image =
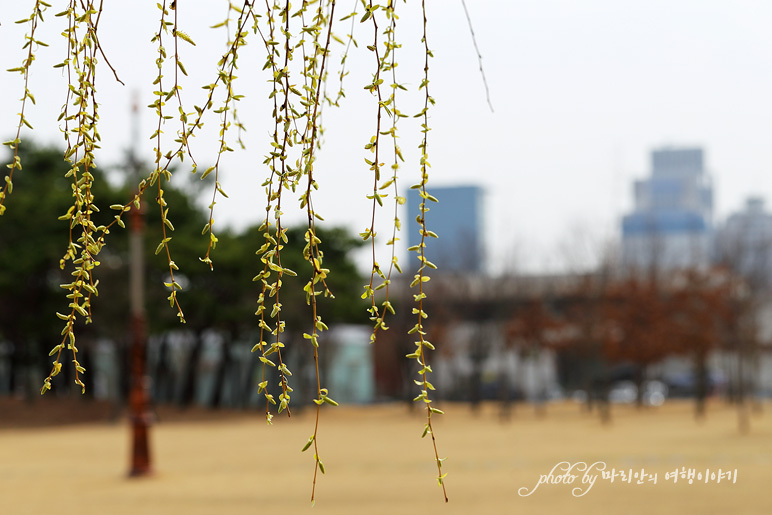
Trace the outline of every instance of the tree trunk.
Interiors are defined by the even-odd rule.
[[[203,347],[203,332],[199,330],[195,334],[195,341],[193,347],[188,354],[186,367],[184,371],[184,380],[180,400],[180,407],[185,408],[189,407],[194,400],[195,394],[195,390],[198,378],[198,367]]]
[[[9,342],[9,353],[7,357],[9,365],[8,371],[9,375],[8,381],[9,393],[14,396],[17,392],[18,384],[17,385],[18,376],[21,372],[20,361],[21,363],[20,356],[19,347],[17,343]]]
[[[174,382],[172,378],[172,371],[169,362],[169,347],[170,347],[168,335],[164,335],[158,344],[158,356],[153,376],[153,399],[158,403],[162,403],[171,402],[173,398],[173,388]]]
[[[80,353],[80,364],[86,369],[87,373],[82,375],[81,379],[85,386],[85,393],[81,394],[82,399],[93,400],[94,398],[94,376],[95,378],[92,355],[93,341],[92,339],[88,344],[84,345]]]
[[[217,409],[222,407],[224,400],[225,382],[228,376],[228,373],[231,368],[230,345],[230,339],[226,338],[222,343],[220,360],[214,383],[213,393],[210,402],[210,408]]]
[[[256,351],[248,356],[247,361],[245,376],[242,389],[241,398],[241,406],[244,410],[249,407],[252,396],[257,387],[255,383],[255,376],[257,367],[259,351]]]
[[[751,372],[752,380],[752,388],[751,397],[752,411],[754,415],[761,415],[763,406],[760,394],[759,393],[761,389],[760,385],[761,377],[761,358],[758,340],[754,340],[752,346],[752,360],[753,368]]]
[[[611,384],[608,367],[604,367],[603,376],[601,383],[601,389],[598,401],[599,413],[602,425],[610,425],[612,421],[609,395],[610,397]]]
[[[510,383],[511,381],[507,358],[503,360],[499,376],[499,382],[498,395],[500,407],[500,413],[499,417],[502,422],[507,422],[510,420],[512,413],[512,402],[510,392]],[[510,351],[506,351],[504,356],[508,357]]]
[[[470,405],[473,411],[477,412],[480,409],[482,400],[482,367],[485,356],[483,350],[483,340],[484,336],[482,332],[482,328],[478,325],[475,334],[472,338],[471,347],[470,358],[472,362],[472,371],[470,380]]]
[[[585,401],[582,405],[583,410],[591,414],[596,404],[596,388],[593,379],[592,359],[585,358],[581,360],[582,385],[584,386],[584,390],[586,394]]]
[[[644,385],[646,374],[646,369],[645,365],[641,364],[636,364],[634,368],[634,381],[636,388],[636,407],[639,409],[644,407]]]
[[[481,391],[482,385],[482,376],[481,365],[478,360],[473,360],[473,367],[470,379],[470,383],[469,400],[471,409],[475,412],[479,411],[482,399]]]
[[[695,360],[695,416],[697,420],[703,420],[705,416],[708,381],[707,358],[705,351],[702,348],[696,351]]]
[[[750,425],[749,412],[747,404],[745,382],[745,368],[744,363],[745,359],[744,342],[742,339],[738,342],[737,371],[738,380],[737,385],[738,424],[740,434],[747,434],[750,430]]]

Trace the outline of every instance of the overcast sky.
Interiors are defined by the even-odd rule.
[[[485,188],[488,250],[494,271],[514,266],[530,270],[550,270],[586,259],[582,245],[591,250],[620,235],[619,218],[632,207],[632,181],[649,173],[649,150],[663,145],[703,147],[715,187],[717,222],[742,206],[747,195],[772,195],[772,1],[651,0],[634,2],[615,0],[467,0],[496,112],[488,108],[476,56],[460,0],[428,0],[430,45],[436,55],[431,64],[431,90],[438,103],[432,111],[429,148],[435,185],[478,184]],[[321,188],[315,207],[328,221],[361,231],[367,224],[369,179],[363,146],[374,131],[374,105],[362,88],[369,80],[373,61],[360,52],[350,59],[346,101],[340,110],[325,112],[326,139],[316,167]],[[103,47],[126,87],[117,84],[106,67],[99,69],[103,149],[98,158],[104,168],[117,164],[131,142],[129,115],[131,90],[140,90],[143,106],[151,102],[155,54],[150,40],[157,24],[155,2],[107,2],[101,23]],[[231,200],[218,203],[217,221],[242,226],[259,220],[263,213],[260,187],[270,116],[265,100],[265,77],[257,74],[264,61],[256,38],[240,62],[239,92],[248,96],[240,110],[247,126],[249,151],[230,156],[223,164],[225,188]],[[37,133],[23,132],[23,137],[55,143],[62,141],[56,120],[64,98],[63,77],[50,67],[63,59],[61,20],[53,17],[63,2],[54,2],[40,37],[52,46],[39,49],[29,86],[39,103],[27,113]],[[188,103],[203,103],[201,85],[213,82],[216,59],[222,54],[225,32],[206,28],[224,18],[226,2],[182,0],[179,13],[181,26],[198,44],[183,48],[182,59],[192,77],[183,85]],[[403,95],[404,111],[417,113],[420,99],[415,93],[422,65],[417,1],[400,4],[400,72],[413,93]],[[20,65],[25,27],[12,22],[26,16],[34,1],[5,2],[0,17],[0,63],[2,70]],[[13,135],[23,85],[18,74],[1,73],[0,131],[5,140]],[[403,169],[406,184],[417,179],[417,131],[406,121],[401,140],[408,160]],[[143,110],[141,156],[152,158],[153,112]],[[216,145],[208,132],[197,138],[199,162],[214,162]],[[370,27],[358,26],[355,33],[362,47],[370,42]],[[333,48],[333,64],[337,63],[342,47]],[[212,117],[207,125],[214,130],[218,121]],[[381,216],[387,222],[392,216],[387,209]],[[348,24],[337,30],[345,36]]]

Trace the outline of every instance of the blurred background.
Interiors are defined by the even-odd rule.
[[[746,207],[724,220],[713,221],[713,191],[700,148],[666,148],[653,151],[651,176],[634,182],[635,208],[621,220],[617,244],[603,249],[598,267],[553,273],[487,273],[484,246],[484,190],[477,186],[437,187],[432,190],[439,201],[427,215],[427,222],[442,237],[427,248],[427,258],[439,267],[427,285],[428,337],[438,349],[433,355],[434,382],[439,399],[477,404],[488,399],[500,402],[504,413],[511,403],[525,401],[540,404],[567,397],[605,411],[612,402],[659,405],[671,398],[693,398],[699,414],[709,396],[726,398],[746,413],[772,394],[772,295],[772,219],[760,197],[749,198]],[[262,368],[251,350],[260,337],[254,312],[259,291],[252,279],[260,261],[254,250],[261,237],[257,226],[221,232],[213,272],[199,263],[200,227],[206,225],[207,211],[195,205],[198,180],[166,191],[176,211],[175,251],[187,324],[181,325],[167,303],[168,268],[165,257],[152,252],[161,237],[153,212],[146,212],[140,228],[146,255],[147,371],[154,403],[235,408],[256,407]],[[64,236],[57,215],[66,211],[70,196],[65,188],[36,189],[35,184],[55,184],[67,169],[56,149],[23,146],[24,173],[19,175],[0,230],[3,241],[19,243],[2,247],[1,299],[0,394],[35,399],[47,370],[52,336],[59,333],[59,318],[46,316],[61,304],[59,286],[68,275],[58,267]],[[409,277],[397,277],[389,292],[397,312],[372,346],[361,286],[367,281],[356,265],[355,253],[364,243],[343,227],[320,228],[336,300],[321,298],[319,310],[332,329],[324,334],[323,374],[340,402],[361,404],[412,399],[414,371],[405,356],[412,350]],[[128,396],[130,380],[129,231],[115,232],[96,272],[102,286],[93,317],[100,322],[80,328],[79,346],[87,380],[86,396],[111,403],[118,411]],[[304,228],[290,228],[283,263],[301,276],[285,278],[286,363],[296,372],[294,398],[301,406],[315,397],[314,363],[301,334],[309,329],[301,283],[309,265],[301,257]],[[128,189],[104,181],[98,195],[108,203],[121,203]],[[70,395],[71,371],[66,367],[54,381],[55,395]],[[414,220],[421,197],[412,189],[407,194],[405,218]],[[407,235],[408,245],[418,245],[420,235],[414,230]],[[417,269],[416,258],[405,265]]]
[[[427,248],[427,258],[439,267],[426,287],[427,337],[436,347],[430,358],[438,403],[449,414],[437,423],[441,452],[457,457],[457,513],[481,506],[499,514],[528,502],[534,513],[565,509],[596,512],[604,506],[635,513],[689,513],[690,504],[705,513],[768,513],[771,508],[758,498],[772,463],[772,429],[765,411],[772,392],[772,212],[765,205],[772,191],[770,32],[771,5],[761,2],[655,1],[633,6],[610,1],[490,2],[468,3],[493,103],[488,106],[464,10],[460,4],[430,6],[433,86],[430,193],[439,200],[427,215],[427,226],[440,237]],[[188,513],[212,513],[218,502],[246,512],[254,500],[282,504],[264,491],[272,476],[252,476],[249,452],[237,457],[227,441],[248,448],[249,438],[280,439],[262,428],[257,384],[264,379],[258,356],[250,352],[259,339],[256,308],[262,216],[262,163],[267,128],[258,120],[244,136],[248,148],[223,159],[221,182],[231,198],[217,201],[218,239],[213,271],[200,263],[213,181],[195,178],[181,165],[165,193],[175,227],[173,247],[186,326],[167,305],[167,259],[152,253],[162,237],[152,198],[134,228],[113,231],[97,272],[101,294],[94,304],[94,324],[77,328],[85,395],[75,385],[67,362],[44,400],[39,394],[61,326],[62,284],[70,276],[58,266],[67,242],[67,223],[57,220],[72,202],[57,124],[63,77],[49,68],[62,57],[41,48],[30,82],[39,104],[25,114],[36,130],[23,134],[22,161],[0,228],[0,453],[0,474],[10,495],[48,466],[40,481],[62,495],[57,479],[83,451],[90,461],[73,480],[88,484],[95,476],[124,477],[126,436],[111,422],[137,419],[130,402],[137,379],[131,348],[137,334],[129,316],[130,233],[142,240],[144,296],[142,415],[153,421],[150,441],[163,484],[196,500],[210,480],[217,482],[204,503],[165,498],[160,486],[101,485],[130,510],[145,494],[148,513],[166,513],[182,505]],[[428,495],[392,485],[428,514],[436,511],[428,442],[419,439],[420,411],[414,406],[416,366],[404,356],[412,351],[411,278],[418,264],[404,249],[418,243],[419,196],[407,187],[418,179],[417,125],[400,128],[406,158],[400,190],[407,200],[397,213],[404,223],[396,251],[405,273],[391,281],[391,301],[397,311],[373,345],[362,287],[368,280],[373,250],[356,234],[369,224],[367,191],[373,184],[362,162],[372,126],[372,101],[361,88],[372,68],[364,57],[351,55],[346,106],[325,112],[327,131],[318,161],[320,189],[316,209],[328,221],[319,227],[335,302],[321,301],[320,313],[330,328],[320,338],[323,385],[344,408],[324,412],[339,435],[334,451],[355,461],[340,474],[359,488],[331,487],[330,513],[364,505],[371,514],[404,510],[384,477],[424,478]],[[98,151],[97,198],[108,222],[108,206],[128,199],[136,175],[149,173],[154,116],[133,106],[150,104],[154,69],[153,18],[128,5],[105,7],[103,44],[126,87],[101,78],[103,148]],[[293,373],[293,421],[280,421],[301,446],[307,437],[316,387],[303,285],[310,271],[300,255],[304,244],[301,210],[287,207],[288,243],[281,262],[300,276],[285,279],[282,301],[287,327],[284,359]],[[607,461],[609,467],[658,471],[661,481],[633,491],[606,484],[587,505],[555,486],[523,501],[516,493],[563,460]],[[210,3],[189,1],[179,16],[205,57],[185,57],[215,63],[227,36],[213,29]],[[744,490],[710,483],[688,491],[662,484],[666,472],[681,467],[738,469]],[[0,40],[4,68],[18,66],[25,25],[12,25],[32,7],[17,1],[2,13]],[[405,6],[402,66],[413,89],[420,81],[420,27],[413,4]],[[265,112],[261,78],[244,64],[244,111]],[[311,462],[294,465],[296,450],[277,444],[275,459],[293,454],[279,477],[304,489]],[[64,431],[76,447],[52,446],[66,461],[43,457],[48,442],[64,422],[95,422]],[[216,159],[216,120],[209,122],[196,148],[202,163]],[[108,496],[91,491],[85,513],[121,512]],[[7,100],[0,107],[4,139],[12,139],[18,106]],[[23,84],[8,73],[0,81],[6,99],[20,95]],[[191,71],[190,101],[215,68]],[[39,510],[40,501],[15,497],[13,514]],[[62,29],[54,19],[39,37],[53,44]],[[363,448],[377,449],[391,466],[356,453]],[[388,439],[389,432],[408,435],[407,452]],[[381,234],[390,234],[390,211],[375,222]],[[382,239],[374,250],[382,264],[392,258]],[[405,94],[404,111],[419,111],[420,102]],[[252,480],[263,486],[245,497]],[[209,448],[207,432],[219,435]],[[279,381],[269,368],[268,385]]]

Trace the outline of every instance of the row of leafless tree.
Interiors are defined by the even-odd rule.
[[[709,370],[717,355],[732,357],[725,394],[739,409],[741,431],[749,429],[749,402],[755,394],[757,373],[753,366],[763,348],[758,324],[760,311],[765,303],[765,291],[725,266],[664,271],[656,270],[618,272],[608,268],[591,273],[542,276],[475,277],[437,274],[432,280],[429,295],[429,338],[437,348],[435,372],[447,398],[477,403],[484,398],[501,399],[502,413],[509,414],[512,400],[521,395],[534,401],[543,410],[543,401],[550,396],[549,377],[528,394],[510,387],[545,374],[542,358],[550,355],[556,368],[554,380],[563,391],[582,390],[590,409],[597,407],[604,420],[609,418],[609,394],[616,379],[624,376],[637,386],[637,404],[643,406],[645,385],[658,365],[671,358],[687,364],[694,382],[689,393],[694,397],[697,417],[704,417],[706,400],[712,393]],[[398,356],[413,344],[403,336],[411,321],[398,318],[392,322],[393,329],[378,337],[377,385],[385,396],[409,391],[411,369]]]

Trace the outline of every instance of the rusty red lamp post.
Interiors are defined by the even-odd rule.
[[[149,407],[149,378],[146,371],[147,327],[144,305],[144,255],[143,234],[144,226],[141,208],[136,208],[131,211],[130,224],[129,256],[130,318],[130,362],[129,367],[130,375],[129,408],[132,433],[131,467],[129,473],[132,478],[152,474],[152,465],[149,441],[149,430],[151,415]],[[138,140],[138,102],[136,96],[132,107],[134,140],[130,157],[135,182],[139,181],[140,165],[134,149]]]

